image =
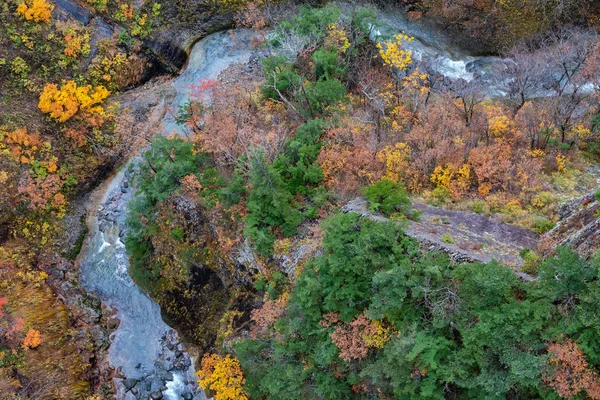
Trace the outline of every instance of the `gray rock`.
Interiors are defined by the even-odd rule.
[[[139,380],[131,378],[129,379],[125,379],[123,380],[123,384],[127,390],[130,390],[135,387]]]
[[[159,400],[163,399],[163,394],[160,392],[159,391],[155,391],[150,394],[150,399],[155,400]]]
[[[193,398],[193,394],[189,392],[187,392],[182,394],[182,398],[185,400],[192,400]]]

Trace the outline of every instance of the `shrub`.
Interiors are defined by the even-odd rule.
[[[483,213],[485,208],[486,203],[481,201],[477,201],[472,204],[472,211],[475,213]]]
[[[110,92],[102,86],[91,87],[91,85],[83,86],[79,86],[71,80],[64,83],[60,88],[55,84],[46,84],[40,96],[38,107],[42,112],[50,114],[50,116],[60,122],[64,122],[71,118],[80,110],[93,114],[103,115],[104,109],[99,104],[110,95]]]
[[[600,202],[600,189],[598,189],[594,194],[595,199]]]
[[[534,225],[533,229],[536,233],[541,234],[545,233],[552,229],[554,226],[554,222],[545,217],[536,217],[534,220]]]
[[[454,244],[455,242],[455,240],[453,236],[449,232],[445,232],[441,237],[442,242],[449,244]]]
[[[447,187],[443,186],[439,186],[432,190],[431,195],[431,203],[436,206],[440,206],[444,204],[451,195],[450,191]]]
[[[28,21],[41,22],[49,23],[51,19],[51,14],[54,6],[46,0],[33,0],[30,7],[24,0],[17,8],[17,13],[22,16]]]
[[[528,249],[524,249],[521,253],[521,257],[522,257],[524,261],[522,271],[528,274],[535,275],[537,274],[537,271],[541,262],[541,260],[538,254]]]
[[[363,190],[366,200],[370,202],[370,206],[372,210],[378,211],[388,216],[400,214],[408,216],[410,212],[410,206],[411,204],[402,184],[394,182],[385,178]]]

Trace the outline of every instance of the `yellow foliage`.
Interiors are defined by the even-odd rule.
[[[557,164],[557,168],[559,173],[565,173],[567,172],[566,165],[566,156],[558,154],[555,158]]]
[[[503,136],[512,129],[512,124],[510,120],[507,116],[503,115],[496,115],[489,118],[488,124],[490,132],[493,137],[501,137]]]
[[[408,168],[411,151],[410,147],[405,143],[399,142],[394,145],[389,145],[377,153],[378,160],[385,164],[385,178],[389,179],[395,182],[401,182],[404,175],[404,171]]]
[[[413,52],[409,50],[404,50],[402,47],[404,43],[414,40],[414,38],[410,37],[403,33],[400,33],[395,36],[394,40],[389,40],[383,43],[377,43],[377,47],[379,50],[379,54],[385,64],[393,68],[400,70],[405,70],[412,62],[412,56]]]
[[[462,193],[468,190],[471,184],[471,170],[469,164],[463,164],[460,168],[453,164],[446,164],[445,167],[438,165],[435,169],[430,178],[431,182],[438,187],[444,187],[450,190],[456,197],[460,197]]]
[[[347,35],[344,29],[333,23],[328,26],[328,34],[325,40],[325,47],[338,49],[338,53],[343,53],[344,55],[350,46],[350,44]]]
[[[243,391],[243,387],[245,380],[241,367],[237,359],[233,358],[229,355],[222,357],[217,354],[206,354],[202,360],[202,366],[201,370],[197,372],[199,386],[204,390],[209,389],[215,392],[215,400],[247,400],[248,398]]]
[[[369,334],[364,337],[365,341],[370,347],[381,348],[390,340],[390,328],[383,325],[381,321],[377,320],[373,320],[370,325]]]
[[[40,97],[38,107],[42,112],[49,113],[51,117],[56,119],[61,122],[65,122],[76,114],[80,109],[92,114],[104,115],[104,109],[98,105],[111,94],[104,86],[98,86],[94,88],[90,85],[82,86],[78,87],[74,81],[70,80],[63,84],[60,90],[56,84],[46,84]]]
[[[539,158],[544,156],[544,150],[540,149],[535,149],[533,150],[528,150],[527,153],[530,157],[535,158]]]
[[[448,166],[444,167],[438,165],[434,170],[430,178],[430,180],[434,185],[438,186],[442,186],[448,188],[450,187],[450,182],[454,174]]]
[[[478,187],[478,192],[483,196],[487,196],[485,195],[489,194],[492,189],[492,187],[490,183],[484,182],[485,183],[481,183]]]
[[[51,13],[54,8],[55,7],[46,0],[33,0],[30,7],[24,0],[22,3],[20,3],[16,10],[19,15],[23,16],[26,20],[30,21],[32,20],[36,22],[50,22],[51,17]]]
[[[29,329],[23,342],[21,346],[24,350],[30,349],[34,349],[38,347],[42,342],[39,331],[34,329]]]
[[[581,124],[579,124],[574,126],[571,130],[571,136],[577,140],[579,141],[583,141],[587,139],[591,133],[590,129]]]

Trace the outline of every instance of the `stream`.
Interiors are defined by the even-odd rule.
[[[135,163],[135,158],[125,166],[100,189],[104,191],[89,221],[90,231],[80,258],[80,283],[88,291],[98,295],[106,306],[115,310],[120,324],[110,337],[109,360],[112,367],[117,368],[126,379],[115,378],[118,399],[138,399],[143,398],[176,400],[181,399],[206,399],[204,393],[197,388],[193,362],[180,343],[177,333],[162,321],[159,305],[138,288],[128,272],[129,261],[123,242],[128,229],[125,222],[128,201],[133,198],[134,192],[129,165]],[[252,54],[248,41],[252,38],[250,32],[238,31],[234,41],[228,32],[219,32],[204,38],[193,47],[186,70],[170,82],[178,93],[170,109],[175,110],[187,101],[191,92],[190,84],[199,82],[204,79],[216,79],[220,72],[235,63],[246,63]],[[163,134],[175,132],[182,134],[182,128],[174,123],[169,114],[163,121],[164,129]]]
[[[86,290],[98,295],[106,306],[115,311],[121,325],[110,335],[109,363],[126,378],[115,378],[118,399],[205,399],[203,391],[197,388],[193,361],[182,345],[176,332],[163,321],[158,304],[138,288],[128,273],[129,261],[123,242],[127,231],[125,220],[128,202],[134,195],[131,164],[136,162],[134,158],[98,190],[96,203],[90,206],[88,223],[90,230],[80,257],[80,283]],[[250,47],[251,31],[237,30],[234,38],[231,32],[219,32],[208,36],[194,44],[186,69],[169,83],[177,93],[170,109],[176,114],[178,107],[186,103],[191,93],[190,84],[199,84],[202,79],[216,79],[221,71],[235,63],[244,63],[261,54]],[[428,30],[423,24],[410,22],[398,15],[380,12],[380,20],[388,25],[379,34],[403,31],[416,38],[411,47],[418,57],[434,57],[436,67],[440,73],[449,78],[467,78],[475,73],[483,74],[502,60],[491,57],[475,58],[456,50],[450,50],[450,42],[441,33]],[[168,113],[162,122],[164,127],[162,134],[174,133],[184,134],[184,130],[173,121],[172,114]],[[71,4],[65,0],[60,0],[60,3]]]

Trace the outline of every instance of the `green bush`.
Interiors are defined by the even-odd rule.
[[[290,236],[296,233],[297,227],[302,221],[302,216],[298,210],[292,206],[293,196],[287,188],[280,175],[273,165],[267,164],[262,154],[258,153],[252,159],[249,175],[251,191],[247,201],[248,212],[244,233],[252,239],[258,252],[263,255],[271,255],[276,237],[275,229],[279,230],[284,236]]]
[[[317,162],[321,147],[320,139],[324,130],[324,123],[320,120],[312,120],[298,127],[293,139],[287,144],[284,152],[274,163],[274,168],[279,172],[290,192],[294,195],[298,193],[306,195],[323,180],[323,172]]]
[[[382,213],[387,216],[400,215],[408,216],[410,213],[410,208],[411,204],[407,194],[402,185],[402,184],[394,182],[388,179],[382,179],[376,183],[362,190],[367,201],[369,201],[371,209]]]
[[[449,199],[451,195],[450,190],[444,186],[439,186],[432,190],[431,195],[431,201],[432,205],[436,206],[440,206],[446,203],[447,199]]]
[[[454,244],[455,242],[453,235],[447,232],[441,236],[442,243],[443,242],[449,244]]]
[[[475,213],[483,213],[485,209],[485,202],[479,201],[477,201],[472,204],[472,211]]]
[[[533,229],[536,233],[541,234],[545,233],[552,229],[554,226],[554,222],[549,219],[546,217],[541,216],[539,217],[535,217],[534,220],[534,227]]]

